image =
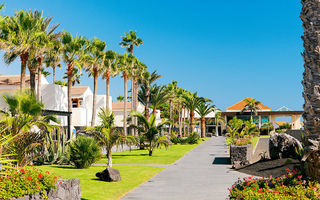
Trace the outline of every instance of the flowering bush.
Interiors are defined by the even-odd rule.
[[[253,200],[267,199],[282,200],[290,200],[294,199],[298,200],[311,199],[320,199],[320,184],[307,178],[306,178],[294,170],[286,169],[287,172],[283,176],[273,178],[273,177],[266,178],[256,179],[252,177],[245,178],[242,180],[239,179],[229,190],[230,192],[230,199],[235,199],[244,200],[248,199]]]
[[[252,137],[248,136],[247,137],[239,138],[235,139],[232,144],[234,145],[241,146],[245,145],[252,144]]]
[[[43,194],[44,191],[51,189],[56,189],[56,184],[58,177],[53,174],[51,174],[48,171],[44,172],[36,168],[22,168],[18,170],[10,170],[6,172],[6,175],[0,175],[0,199],[8,199],[14,197],[20,197],[35,194],[39,192]]]

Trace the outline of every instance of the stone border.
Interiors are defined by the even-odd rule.
[[[50,200],[79,200],[82,198],[81,197],[80,179],[61,179],[57,181],[57,189],[55,190],[50,190],[44,193]],[[44,200],[44,199],[40,193],[38,193],[33,195],[15,198],[11,198],[10,200]]]
[[[252,151],[252,144],[248,144],[248,145],[239,146],[235,145],[230,145],[230,154],[231,164],[234,168],[238,168],[243,166],[246,165],[250,164],[250,160],[251,162],[253,152]]]

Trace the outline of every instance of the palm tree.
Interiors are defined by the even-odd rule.
[[[122,146],[125,144],[130,144],[134,142],[134,141],[133,137],[127,136],[129,137],[126,137],[117,130],[114,126],[114,114],[107,109],[102,109],[102,107],[98,116],[100,120],[99,125],[93,128],[88,128],[88,130],[92,132],[99,141],[106,147],[106,151],[108,162],[108,167],[112,167],[112,148],[115,146]]]
[[[142,124],[142,126],[131,125],[131,127],[138,129],[141,132],[148,143],[147,148],[149,152],[149,156],[152,156],[154,149],[163,145],[163,146],[168,147],[170,144],[170,140],[168,140],[166,136],[161,134],[161,130],[164,125],[169,123],[168,122],[164,122],[157,125],[156,124],[156,116],[152,114],[149,120],[139,112],[132,111],[131,116],[136,116],[140,124]]]
[[[251,118],[249,119],[253,120],[253,115],[257,115],[257,110],[261,109],[260,108],[259,105],[262,103],[259,101],[254,100],[256,99],[247,98],[245,99],[244,100],[244,101],[246,104],[244,108],[243,108],[241,112],[250,112],[250,114]]]
[[[309,149],[308,152],[304,158],[307,162],[306,163],[307,174],[313,178],[320,180],[320,158],[319,154],[320,126],[320,118],[319,114],[317,110],[320,106],[320,103],[318,99],[320,99],[320,81],[318,75],[319,62],[320,52],[320,41],[319,32],[320,28],[318,25],[320,22],[318,11],[320,8],[319,2],[311,0],[302,0],[302,9],[300,17],[303,23],[304,32],[304,36],[302,38],[304,42],[304,50],[303,55],[305,64],[304,65],[305,70],[303,74],[303,79],[304,79],[302,83],[304,88],[303,96],[305,101],[303,119],[304,117],[304,127],[305,131],[309,136],[306,137],[310,140],[307,141],[305,149]],[[314,149],[313,152],[309,150]]]
[[[125,36],[122,36],[121,39],[120,46],[126,48],[127,52],[129,52],[132,56],[133,54],[133,50],[134,46],[138,46],[137,47],[143,44],[143,40],[141,38],[137,37],[137,35],[135,31],[130,30],[130,32],[129,33],[125,32]],[[132,74],[131,79],[132,106],[132,110],[136,111],[137,109],[138,97],[138,78],[137,78],[139,71],[136,67],[132,66],[135,64],[133,63],[132,62],[131,71],[132,69],[131,74]],[[137,125],[136,123],[136,119],[134,116],[132,119],[134,124]]]
[[[73,69],[73,71],[71,77],[71,85],[72,87],[76,85],[76,84],[80,84],[80,77],[82,76],[81,69],[82,68],[77,68],[76,65]],[[68,83],[56,81],[55,84],[63,85],[68,86]],[[63,76],[63,79],[67,79],[69,78],[68,73],[69,72],[64,72],[65,76]]]
[[[223,126],[224,127],[226,123],[225,119],[221,116],[221,110],[218,109],[214,109],[215,119],[216,131],[215,129],[216,133],[216,136],[219,136],[218,129],[219,124]]]
[[[111,50],[109,50],[105,52],[105,59],[104,72],[103,77],[105,77],[106,81],[106,109],[109,109],[109,104],[110,104],[109,100],[110,96],[110,92],[109,88],[110,84],[109,82],[110,80],[110,76],[113,77],[118,74],[117,63],[118,65],[118,57],[117,53]]]
[[[152,106],[153,110],[153,115],[156,115],[156,109],[161,105],[167,102],[168,100],[168,96],[165,90],[167,88],[164,86],[160,86],[154,85],[151,87],[150,96],[150,105]]]
[[[189,111],[190,115],[190,119],[191,133],[194,132],[194,116],[196,109],[198,106],[200,104],[207,101],[204,98],[200,97],[197,96],[197,92],[194,93],[186,94],[183,96],[184,100],[184,104],[185,106]]]
[[[68,68],[67,67],[68,88],[68,111],[72,113],[72,103],[71,94],[72,78],[74,75],[74,67],[76,63],[81,70],[81,66],[79,62],[80,58],[82,57],[85,52],[86,48],[86,40],[84,37],[80,36],[73,37],[69,32],[65,32],[62,36],[62,43],[63,45],[62,49],[63,61],[67,64]],[[70,124],[72,121],[72,115],[69,116]],[[68,130],[70,136],[71,130]]]
[[[119,96],[115,99],[117,99],[117,101],[122,102],[124,101],[124,97],[123,96]]]
[[[44,64],[45,62],[46,67],[50,67],[52,68],[52,72],[53,80],[52,79],[53,84],[55,83],[56,67],[62,68],[61,67],[61,55],[62,47],[61,42],[60,40],[56,40],[54,41],[53,42],[53,46],[50,50],[46,51],[44,59]]]
[[[130,63],[134,60],[134,56],[130,54],[129,57],[127,53],[123,53],[125,54],[119,56],[119,70],[122,71],[122,76],[124,79],[124,105],[123,122],[123,127],[125,136],[127,136],[127,85],[128,73],[130,70]]]
[[[18,93],[14,95],[3,95],[4,102],[6,103],[8,109],[0,111],[1,115],[0,126],[1,132],[0,133],[1,141],[7,134],[15,138],[8,144],[10,147],[3,149],[8,154],[13,154],[14,159],[17,160],[18,166],[24,166],[28,164],[39,155],[37,153],[36,148],[43,144],[44,134],[38,134],[40,133],[53,131],[54,126],[49,123],[54,122],[58,123],[58,120],[53,115],[42,116],[42,110],[44,107],[44,105],[38,101],[32,93]],[[41,132],[36,131],[35,128],[36,126]]]
[[[149,118],[149,112],[150,94],[150,86],[157,80],[163,76],[160,75],[156,73],[158,72],[155,71],[150,74],[148,71],[146,71],[142,73],[142,76],[139,81],[141,86],[144,87],[145,91],[145,117],[147,120],[148,122]]]
[[[97,79],[99,75],[102,71],[105,63],[105,53],[104,51],[106,47],[106,43],[96,38],[93,38],[86,54],[85,53],[82,59],[83,59],[83,61],[86,65],[87,72],[89,72],[89,76],[93,76],[94,80],[93,104],[92,109],[92,115],[91,126],[95,126],[96,116],[96,105],[97,99],[96,101],[97,93]]]
[[[205,136],[205,128],[206,130],[205,118],[208,114],[212,112],[214,108],[214,105],[210,105],[204,102],[202,102],[198,104],[196,108],[196,112],[200,115],[201,125],[201,138],[204,138]]]
[[[37,21],[33,20],[29,13],[25,11],[21,10],[16,12],[14,16],[9,17],[5,17],[1,26],[0,45],[2,49],[6,50],[4,57],[6,63],[9,64],[13,62],[17,57],[20,57],[21,65],[20,85],[20,89],[25,89],[25,78],[27,62],[29,57],[30,50],[36,45],[36,40],[40,32],[41,32]]]
[[[175,99],[176,95],[177,85],[177,81],[172,81],[172,83],[168,84],[167,89],[167,90],[169,97],[169,118],[172,122],[173,120],[172,110],[173,100]],[[170,123],[169,128],[169,133],[171,133],[171,130],[172,126]]]

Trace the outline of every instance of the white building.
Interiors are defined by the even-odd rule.
[[[88,86],[77,86],[72,88],[71,92],[72,98],[72,126],[77,127],[91,126],[92,110],[93,94],[91,90]],[[49,84],[45,77],[42,75],[41,86],[41,95],[40,99],[44,106],[45,110],[54,111],[58,111],[67,112],[68,110],[67,88],[68,87],[54,84]],[[0,75],[0,93],[5,94],[12,94],[20,88],[20,75]],[[97,116],[99,112],[101,107],[106,108],[106,95],[97,95]],[[61,126],[67,126],[68,124],[66,116],[57,116],[61,122]],[[26,74],[26,88],[30,88],[30,76]],[[2,98],[0,98],[0,106],[2,109],[5,105]],[[112,99],[110,96],[109,105],[109,109],[112,110]],[[96,117],[96,124],[98,123],[98,119]]]

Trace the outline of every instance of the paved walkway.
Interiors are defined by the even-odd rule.
[[[229,161],[228,149],[226,145],[225,138],[220,136],[211,138],[188,153],[178,161],[167,168],[123,197],[124,200],[182,200],[204,200],[208,199],[221,200],[227,199],[228,195],[228,189],[239,177],[242,178],[248,176],[232,170]]]

